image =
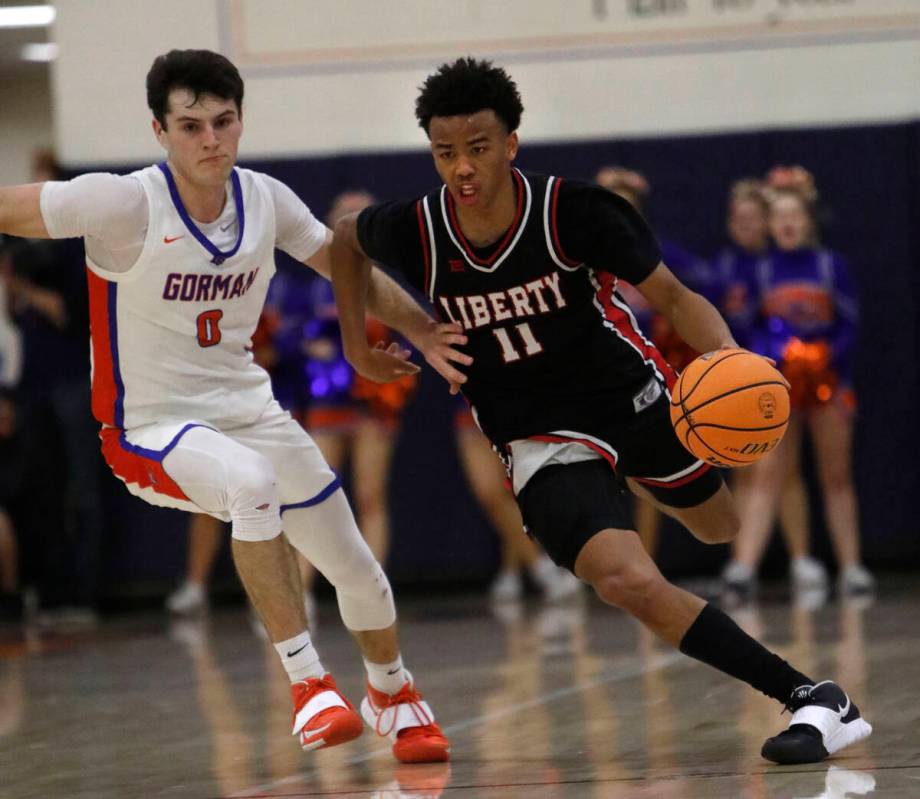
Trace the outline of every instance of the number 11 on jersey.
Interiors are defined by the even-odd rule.
[[[515,346],[508,328],[496,328],[491,331],[499,343],[504,362],[509,363],[519,360],[522,356],[519,346]],[[513,326],[513,330],[517,332],[517,336],[523,346],[523,355],[529,357],[541,353],[543,348],[532,332],[529,323],[524,322]]]

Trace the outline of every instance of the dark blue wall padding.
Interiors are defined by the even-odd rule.
[[[813,172],[822,195],[825,242],[849,258],[862,302],[862,326],[857,368],[859,411],[855,451],[855,473],[865,554],[871,564],[897,566],[920,565],[920,541],[913,502],[920,494],[920,424],[918,420],[918,344],[920,329],[920,122],[889,125],[551,144],[523,143],[517,165],[530,170],[589,180],[600,166],[616,162],[644,172],[653,187],[648,210],[653,226],[661,234],[700,254],[713,254],[723,242],[724,201],[730,183],[741,176],[760,175],[777,163],[800,163]],[[452,408],[443,382],[426,369],[417,398],[406,414],[394,462],[391,491],[394,540],[388,569],[397,583],[483,581],[497,568],[498,543],[468,492],[459,468],[451,425]],[[416,196],[437,184],[429,153],[423,151],[246,162],[285,181],[321,216],[336,193],[348,188],[365,187],[382,199]],[[113,480],[106,485],[110,525],[107,575],[110,591],[176,576],[183,566],[183,515],[155,510],[132,498]],[[725,548],[704,548],[675,526],[667,526],[659,561],[671,575],[716,570],[725,557]],[[817,552],[830,553],[819,500],[813,509]]]

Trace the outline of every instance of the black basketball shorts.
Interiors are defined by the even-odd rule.
[[[565,465],[551,465],[538,470],[518,495],[517,499],[528,534],[536,539],[555,563],[574,572],[575,561],[584,545],[597,533],[605,529],[633,529],[632,517],[626,488],[606,462],[602,460],[591,460]]]
[[[523,519],[529,533],[538,540],[555,563],[573,571],[576,558],[587,541],[603,529],[634,529],[629,499],[623,478],[630,477],[647,490],[663,505],[678,508],[695,507],[712,497],[723,485],[722,475],[715,467],[700,462],[680,444],[671,426],[667,398],[663,398],[624,424],[613,428],[604,438],[616,454],[615,471],[610,460],[599,459],[564,465],[553,465],[542,468],[528,481],[517,497]],[[570,437],[572,441],[579,441],[576,433]]]

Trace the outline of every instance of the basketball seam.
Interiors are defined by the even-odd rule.
[[[725,455],[712,447],[698,434],[696,434],[698,441],[715,456],[720,459],[722,459],[721,463],[725,466],[724,461],[731,461],[738,464],[744,465],[748,465],[754,461],[748,461],[742,460]],[[691,427],[691,431],[695,433],[695,428]]]
[[[785,384],[774,380],[748,384],[710,398],[699,405],[694,407],[688,411],[682,396],[680,404],[683,415],[673,422],[675,425],[685,417],[688,413],[692,413],[718,400],[748,389],[772,385],[777,385],[785,387]]]
[[[688,400],[705,376],[717,366],[733,357],[749,354],[748,351],[740,350],[731,353],[709,365],[706,368],[699,376],[691,389],[687,393],[685,397],[681,391],[681,402]]]
[[[775,425],[764,427],[736,427],[707,422],[696,423],[692,426],[695,428],[711,428],[741,432],[760,432],[778,429],[784,427],[788,424],[788,419]]]

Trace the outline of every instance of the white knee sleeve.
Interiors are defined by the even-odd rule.
[[[389,581],[359,532],[343,492],[340,488],[324,501],[312,507],[290,509],[283,513],[283,530],[290,541],[326,578],[335,587],[341,616],[347,628],[354,631],[386,629],[396,621],[395,606]]]
[[[280,503],[276,478],[271,462],[260,454],[252,452],[253,457],[228,465],[228,501],[232,524],[232,536],[240,540],[249,541],[271,540],[281,533]]]
[[[207,513],[232,521],[232,537],[246,541],[271,540],[281,533],[280,503],[274,470],[269,460],[259,453],[210,428],[199,427],[188,431],[164,460],[164,467],[190,500]]]

